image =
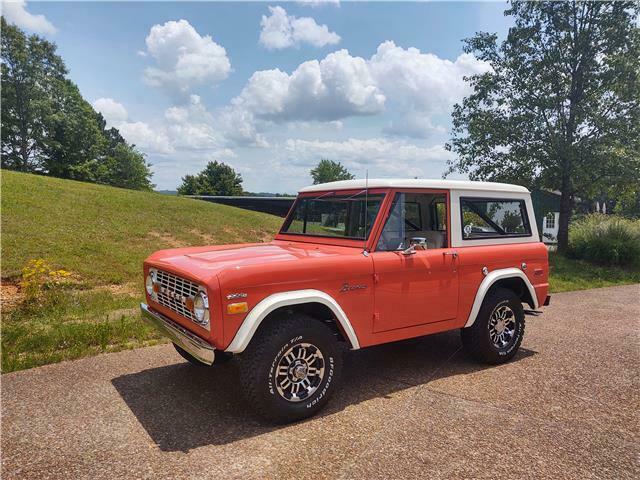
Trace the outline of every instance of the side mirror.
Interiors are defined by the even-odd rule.
[[[425,237],[412,237],[410,241],[409,247],[401,252],[404,255],[411,255],[415,254],[417,250],[427,250],[427,245]]]
[[[415,244],[414,246],[413,244],[404,250],[400,250],[401,254],[407,256],[416,254]]]

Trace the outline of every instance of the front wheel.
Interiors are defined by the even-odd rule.
[[[324,407],[336,388],[342,364],[341,352],[334,334],[328,326],[306,315],[298,315],[290,317],[275,319],[258,332],[240,358],[240,372],[241,384],[247,401],[261,416],[279,423],[293,422],[314,415]]]
[[[525,327],[524,310],[520,299],[511,289],[497,288],[488,293],[472,326],[461,330],[461,335],[464,348],[475,359],[485,363],[496,364],[507,362],[516,354],[523,340]]]

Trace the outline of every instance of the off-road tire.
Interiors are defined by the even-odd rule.
[[[337,387],[342,366],[342,350],[333,331],[326,324],[302,313],[270,320],[268,324],[261,327],[239,359],[241,386],[245,399],[251,408],[263,418],[275,423],[287,423],[297,421],[315,415],[327,404]],[[321,353],[324,372],[315,390],[302,400],[294,401],[286,400],[278,388],[278,367],[285,358],[285,353],[308,343],[314,346]]]
[[[461,336],[464,349],[472,358],[483,363],[498,364],[507,362],[516,354],[523,340],[525,328],[525,316],[521,300],[512,290],[501,288],[491,289],[486,296],[476,318],[473,326],[461,329]],[[506,306],[513,312],[515,320],[514,339],[502,348],[498,348],[491,339],[489,328],[489,323],[494,312],[502,306]]]
[[[202,362],[183,349],[179,346],[174,343],[174,347],[179,354],[186,360],[190,363],[195,366],[204,367],[210,366]],[[215,354],[214,361],[212,365],[218,365],[226,363],[230,361],[233,357],[233,355],[227,352],[220,351],[216,351]]]

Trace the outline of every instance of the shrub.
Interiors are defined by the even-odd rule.
[[[579,219],[572,223],[569,233],[569,252],[571,256],[582,259],[599,263],[627,266],[640,266],[640,220],[632,220],[614,215],[592,214]]]

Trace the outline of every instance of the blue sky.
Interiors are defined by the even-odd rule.
[[[154,181],[159,189],[175,189],[184,174],[198,172],[208,161],[216,159],[231,165],[243,175],[245,189],[253,191],[293,192],[310,182],[309,171],[322,156],[338,160],[358,176],[383,177],[441,177],[452,154],[442,148],[449,136],[451,106],[469,91],[461,77],[486,70],[487,66],[470,55],[462,55],[462,39],[482,30],[506,34],[510,20],[503,15],[506,3],[468,3],[456,2],[400,3],[330,2],[319,4],[284,2],[227,3],[145,2],[19,2],[11,4],[3,2],[3,15],[26,30],[44,35],[56,44],[82,94],[129,140],[145,152],[154,169]]]

